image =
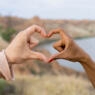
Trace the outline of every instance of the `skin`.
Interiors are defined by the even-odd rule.
[[[59,35],[60,33],[61,38],[60,40],[55,43],[54,43],[53,47],[58,51],[59,51],[59,53],[52,56],[50,57],[52,58],[49,58],[48,62],[52,62],[53,60],[60,59],[64,59],[74,62],[80,62],[80,63],[84,68],[88,76],[94,87],[95,87],[95,63],[85,51],[78,46],[70,36],[66,34],[64,30],[60,29],[57,29],[50,31],[48,35],[48,37],[52,37],[51,36],[58,33]]]
[[[33,39],[33,35],[32,37],[33,33],[37,32],[41,34],[42,37],[46,37],[46,34],[44,29],[36,25],[32,25],[34,26],[31,26],[23,31],[22,31],[19,33],[17,35],[14,39],[5,50],[6,57],[7,57],[9,65],[10,64],[18,64],[22,63],[27,60],[36,59],[41,60],[45,62],[47,62],[47,60],[46,56],[45,56],[41,53],[33,51],[32,49],[38,44],[38,40],[34,38]]]
[[[41,60],[45,62],[50,62],[57,59],[64,59],[74,62],[80,62],[80,63],[84,68],[86,72],[87,73],[89,78],[95,88],[95,63],[86,52],[79,47],[72,39],[72,38],[67,35],[64,31],[65,30],[60,29],[56,29],[51,31],[50,32],[48,35],[46,34],[44,29],[36,25],[32,25],[34,26],[31,26],[23,31],[22,31],[19,33],[17,35],[7,48],[5,50],[5,54],[8,60],[9,65],[15,64],[19,64],[25,62],[23,61],[35,59]],[[42,37],[47,38],[51,37],[52,35],[57,33],[60,34],[61,38],[59,41],[54,44],[54,48],[59,51],[59,53],[52,56],[48,59],[46,56],[41,53],[33,51],[32,49],[38,44],[38,40],[32,37],[33,33],[34,33],[36,32],[40,33]]]

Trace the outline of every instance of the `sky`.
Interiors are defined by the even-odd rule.
[[[17,16],[25,18],[32,18],[34,16],[38,16],[42,18],[55,19],[90,19],[95,20],[95,0],[0,0],[0,15],[6,15]]]

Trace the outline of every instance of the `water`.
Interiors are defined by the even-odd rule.
[[[77,44],[89,54],[94,61],[95,59],[95,38],[86,38],[88,39],[83,39],[75,40]],[[71,62],[66,60],[60,59],[62,60],[57,60],[59,64],[64,66],[72,68],[79,71],[84,71],[84,70],[80,64],[81,63],[75,62]],[[43,44],[42,47],[43,45],[45,49],[50,50],[48,51],[52,54],[54,54],[58,52],[52,47],[52,43],[48,43],[50,44]]]

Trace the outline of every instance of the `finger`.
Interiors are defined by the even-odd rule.
[[[47,35],[46,36],[46,31],[44,30],[45,29],[37,25],[33,25],[31,26],[25,30],[23,31],[27,32],[28,36],[30,36],[35,32],[36,32],[40,33],[42,37],[46,37]]]
[[[53,61],[54,60],[59,59],[58,56],[60,54],[56,54],[52,56],[50,56],[52,57],[48,59],[48,63]]]
[[[39,44],[39,40],[38,40],[33,37],[31,37],[28,42],[29,42],[29,45],[31,49],[38,45]]]
[[[53,47],[60,52],[63,51],[62,45],[63,46],[61,39],[60,41],[59,39],[59,41],[53,44]]]
[[[30,49],[32,49],[38,45],[38,43],[34,43],[29,45]]]
[[[54,34],[60,34],[61,37],[63,41],[67,41],[66,42],[70,39],[72,38],[63,30],[61,29],[56,29],[51,31],[50,31],[47,37],[50,37]]]
[[[48,59],[48,62],[52,62],[54,60],[61,59],[65,59],[65,55],[66,55],[65,51],[62,51],[62,52],[55,54]]]
[[[31,37],[30,40],[30,47],[32,48],[38,45],[39,44],[39,40],[38,40],[33,37]]]
[[[63,37],[64,33],[62,29],[55,29],[51,31],[50,31],[48,35],[48,37],[50,37],[54,34],[60,34],[61,37]]]
[[[30,53],[29,59],[37,59],[43,61],[47,63],[48,60],[46,59],[48,58],[41,53],[32,51]]]
[[[29,40],[30,44],[35,43],[39,43],[39,40],[31,36]]]
[[[62,44],[62,48],[66,48],[67,48],[72,41],[72,39],[69,35],[65,33],[65,31],[61,29],[54,29],[56,30],[52,30],[48,35],[48,37],[50,37],[54,34],[55,34],[59,33],[61,37]],[[64,46],[65,46],[66,47],[64,47]]]

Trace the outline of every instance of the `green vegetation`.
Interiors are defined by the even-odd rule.
[[[0,95],[13,95],[14,92],[15,94],[15,87],[13,85],[2,79],[0,79]]]
[[[4,30],[2,26],[0,26],[0,35],[1,37],[2,33]]]
[[[4,90],[7,85],[6,81],[5,81],[1,79],[0,82],[0,95],[2,95],[4,91]]]
[[[7,28],[4,32],[1,33],[2,38],[7,41],[9,41],[7,42],[11,41],[12,36],[15,32],[16,34],[16,30],[15,30],[11,28]]]
[[[3,28],[1,25],[0,27],[0,36],[5,40],[8,42],[10,42],[12,38],[12,37],[16,32],[16,30],[12,28]]]

